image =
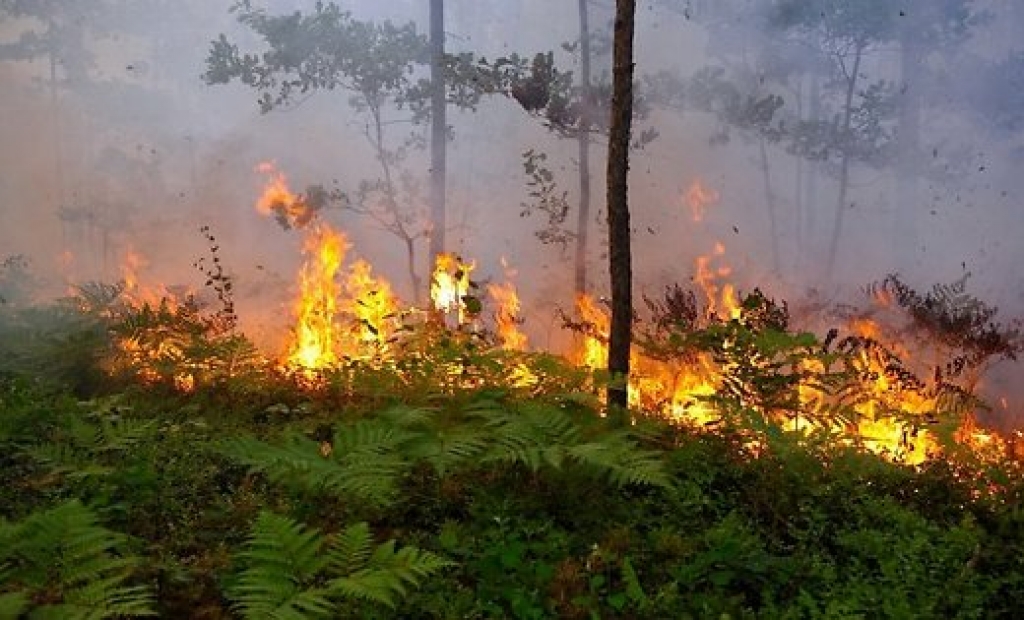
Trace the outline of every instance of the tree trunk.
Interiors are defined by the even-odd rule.
[[[621,423],[626,422],[627,416],[632,317],[630,222],[628,200],[629,149],[633,101],[632,85],[634,68],[633,55],[635,0],[616,0],[613,54],[613,90],[607,168],[607,201],[609,240],[609,264],[612,308],[609,339],[608,370],[612,378],[607,391],[609,417]]]
[[[804,157],[795,156],[795,169],[793,195],[795,216],[794,220],[795,230],[795,235],[793,263],[799,272],[803,267],[803,249],[805,241],[804,223],[805,213],[805,207],[803,190],[804,166]],[[804,119],[803,84],[803,75],[798,77],[797,91],[795,99],[797,120],[801,123]]]
[[[772,186],[770,168],[764,137],[759,137],[759,148],[766,206],[769,220],[771,243],[773,273],[777,275],[781,272],[780,262],[777,223],[775,195]]]
[[[580,40],[581,63],[580,67],[581,89],[580,95],[582,103],[578,140],[579,156],[579,174],[580,188],[575,261],[575,292],[577,296],[587,294],[587,281],[586,262],[591,198],[589,148],[589,134],[591,123],[591,63],[588,0],[579,0]]]
[[[430,0],[431,92],[431,224],[429,262],[428,272],[432,270],[435,257],[444,251],[445,246],[446,152],[447,132],[446,109],[446,90],[443,67],[444,57],[444,31],[443,0]]]
[[[808,266],[808,258],[813,260],[817,255],[817,246],[816,242],[818,229],[818,182],[821,171],[821,166],[819,162],[810,159],[807,163],[804,200],[805,210],[804,237],[806,241],[801,250],[804,260],[801,265]],[[808,120],[815,122],[821,119],[820,81],[818,75],[812,75],[809,90]]]
[[[909,24],[900,29],[900,52],[901,91],[896,138],[898,160],[894,168],[896,175],[896,203],[893,208],[892,235],[894,269],[905,273],[914,260],[914,254],[917,244],[915,227],[918,186],[918,174],[916,160],[919,149],[921,128],[920,114],[921,108],[920,85],[914,78],[920,74],[920,55],[915,27]]]
[[[836,212],[827,260],[826,273],[826,280],[831,280],[837,256],[846,206],[849,184],[850,149],[852,116],[853,97],[855,92],[864,46],[859,43],[855,49],[854,64],[851,72],[847,77],[847,88],[845,96],[841,139],[846,145],[843,149],[840,171],[839,190],[836,207]]]

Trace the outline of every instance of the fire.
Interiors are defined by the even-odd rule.
[[[708,355],[701,355],[696,359],[683,362],[666,362],[647,358],[635,350],[631,352],[631,377],[629,389],[630,405],[659,411],[679,422],[703,425],[720,419],[705,398],[715,394],[720,383],[720,373]],[[588,328],[579,345],[575,357],[577,365],[598,369],[606,367],[608,358],[607,343],[610,317],[589,295],[579,295],[576,299],[577,315]]]
[[[524,351],[527,347],[527,336],[519,329],[522,322],[520,317],[521,303],[515,286],[510,279],[515,276],[515,271],[510,269],[503,257],[502,264],[506,272],[506,282],[499,284],[492,283],[488,285],[487,289],[491,299],[497,307],[494,312],[495,326],[500,345],[507,350]]]
[[[705,295],[708,315],[735,319],[739,318],[741,311],[734,285],[727,282],[720,285],[719,282],[729,277],[732,273],[731,267],[724,265],[712,266],[712,262],[719,262],[726,250],[724,244],[716,241],[712,255],[702,255],[697,258],[696,271],[694,279]]]
[[[141,275],[150,265],[150,261],[142,254],[129,246],[123,253],[119,267],[123,288],[121,295],[130,305],[136,308],[141,308],[144,304],[155,308],[162,303],[170,305],[172,308],[177,306],[179,301],[176,295],[163,285],[150,285],[142,282]]]
[[[682,200],[689,208],[694,222],[701,222],[708,207],[717,203],[720,199],[720,195],[718,191],[704,185],[700,179],[695,179],[683,195]]]
[[[293,340],[288,346],[283,361],[285,366],[309,371],[330,367],[338,361],[335,345],[335,320],[341,288],[336,279],[349,246],[345,236],[325,223],[319,222],[312,224],[315,214],[301,198],[289,189],[286,177],[271,164],[266,162],[258,165],[256,170],[270,177],[257,203],[257,209],[261,214],[277,216],[287,227],[307,228],[302,251],[306,258],[299,272],[299,294],[294,311],[296,319]]]
[[[311,230],[305,241],[303,252],[307,257],[299,274],[300,295],[295,309],[296,321],[294,338],[285,357],[286,365],[309,370],[320,369],[332,366],[338,361],[335,346],[335,319],[341,287],[335,280],[349,245],[343,234],[326,225],[318,225]]]
[[[309,371],[334,367],[342,358],[377,359],[386,357],[393,330],[391,319],[396,315],[398,302],[388,282],[373,275],[370,263],[356,259],[346,271],[343,264],[350,245],[344,234],[316,218],[315,210],[302,198],[289,189],[286,177],[269,163],[258,165],[257,171],[271,176],[256,204],[262,214],[275,216],[288,227],[305,229],[303,252],[306,258],[299,272],[299,292],[294,311],[296,321],[293,339],[288,346],[282,362],[284,366]]]
[[[439,253],[435,259],[435,267],[432,275],[430,294],[434,309],[446,316],[456,316],[456,325],[462,325],[466,323],[469,314],[466,302],[470,287],[470,280],[469,275],[474,268],[474,263],[465,263],[457,256],[451,253]]]
[[[363,260],[357,260],[352,265],[345,279],[344,288],[344,298],[341,309],[355,321],[350,340],[342,347],[350,355],[366,358],[383,356],[387,353],[393,330],[392,324],[398,308],[398,301],[387,281],[373,276],[370,264]]]
[[[846,330],[868,342],[845,360],[854,369],[856,398],[833,394],[821,379],[830,372],[826,358],[798,358],[782,371],[795,375],[796,404],[779,404],[736,389],[733,382],[744,378],[723,359],[736,359],[737,342],[719,343],[716,355],[702,349],[681,348],[662,355],[635,349],[631,352],[630,406],[658,413],[678,423],[707,427],[722,421],[713,399],[718,394],[740,399],[742,408],[778,408],[758,412],[793,431],[808,432],[820,425],[846,442],[909,464],[919,464],[938,453],[938,440],[923,426],[940,408],[939,398],[894,369],[891,352],[902,360],[912,359],[911,347],[896,338],[899,333],[867,314],[850,319]],[[289,190],[285,176],[266,163],[257,169],[271,177],[257,204],[258,210],[303,231],[303,263],[299,271],[293,335],[279,363],[305,373],[338,365],[344,359],[391,360],[401,303],[386,280],[375,275],[369,262],[357,260],[345,267],[350,244],[344,234],[317,218],[314,208]],[[181,342],[149,335],[122,341],[121,350],[138,368],[142,381],[164,381],[187,393],[208,374],[201,364],[188,365]],[[704,296],[704,324],[739,330],[750,326],[732,282],[732,268],[725,262],[726,246],[717,241],[711,252],[696,259],[694,281]],[[527,350],[527,338],[520,329],[522,305],[506,265],[506,282],[487,285],[499,346],[510,351],[507,371],[512,384],[528,388],[540,383],[518,352]],[[462,327],[477,314],[470,275],[475,265],[449,253],[437,255],[430,290],[434,310],[445,315],[449,327]],[[580,367],[602,370],[607,366],[609,314],[595,298],[582,294],[575,299],[576,315],[584,327],[570,357]],[[165,287],[144,287],[140,275],[149,266],[144,256],[130,249],[123,256],[121,271],[127,301],[140,309],[152,304],[165,309],[176,303]],[[954,438],[980,455],[1003,455],[1014,450],[1013,443],[981,429],[969,416]],[[718,199],[718,194],[695,181],[685,198],[696,214]],[[454,366],[447,379],[465,381],[464,368]],[[883,309],[892,303],[887,294],[878,293],[875,300]],[[766,446],[751,435],[753,453]],[[845,423],[832,414],[842,407]],[[171,377],[168,366],[183,367]]]
[[[264,215],[277,217],[286,227],[295,228],[301,228],[309,224],[315,215],[315,211],[299,196],[293,193],[289,188],[286,176],[282,172],[278,171],[272,162],[262,162],[256,166],[256,171],[269,176],[269,180],[257,202],[257,210]]]
[[[607,337],[609,332],[610,318],[595,302],[591,296],[584,294],[576,296],[576,312],[582,322],[591,327],[583,337],[582,342],[575,357],[578,365],[595,369],[601,369],[607,367],[608,353]]]

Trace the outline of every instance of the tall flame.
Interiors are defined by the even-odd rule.
[[[712,263],[720,263],[726,251],[723,243],[716,241],[712,255],[700,255],[696,261],[696,272],[694,279],[705,295],[707,308],[709,315],[721,318],[739,318],[741,311],[737,295],[734,287],[730,282],[719,283],[732,274],[732,268],[722,263],[714,267]]]
[[[373,275],[371,265],[363,260],[356,260],[350,268],[344,282],[344,297],[342,310],[355,321],[349,340],[343,344],[343,349],[350,355],[367,358],[379,357],[387,355],[393,330],[392,321],[397,312],[398,302],[388,282]]]
[[[455,316],[459,326],[466,322],[468,314],[465,299],[469,295],[470,283],[469,275],[474,268],[474,263],[465,263],[457,256],[451,253],[439,253],[435,259],[435,267],[432,275],[430,293],[434,309],[448,316]]]
[[[335,279],[349,245],[343,234],[322,224],[313,228],[306,238],[303,251],[307,258],[299,274],[300,295],[295,309],[296,321],[294,340],[290,345],[286,358],[288,365],[308,369],[318,369],[328,367],[338,362],[335,347],[335,318],[340,287]]]
[[[506,260],[503,257],[501,262],[505,270],[506,281],[500,284],[496,283],[489,284],[487,288],[491,298],[497,307],[494,313],[496,331],[502,347],[509,350],[524,351],[527,347],[527,338],[520,328],[522,321],[520,317],[521,309],[521,304],[516,287],[511,280],[516,274],[515,270],[509,268]]]

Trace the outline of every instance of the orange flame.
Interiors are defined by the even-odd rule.
[[[270,177],[261,195],[257,201],[257,209],[263,215],[279,217],[287,226],[294,228],[301,228],[310,223],[315,214],[302,197],[293,193],[289,188],[286,177],[282,172],[278,171],[272,162],[262,162],[256,166],[256,171]]]
[[[694,222],[701,222],[703,219],[708,207],[718,203],[720,196],[719,192],[711,188],[704,185],[700,179],[695,179],[690,185],[682,197],[683,202],[689,207]]]
[[[734,286],[727,282],[720,285],[719,282],[731,275],[732,269],[727,265],[712,267],[712,262],[718,262],[725,253],[725,247],[723,243],[716,241],[713,254],[699,256],[696,261],[696,272],[694,279],[705,295],[708,314],[712,316],[735,319],[740,317],[741,309]]]
[[[318,225],[312,229],[305,241],[303,252],[308,256],[299,274],[300,293],[295,310],[296,322],[294,338],[285,357],[287,365],[309,370],[327,368],[338,362],[335,347],[335,318],[340,287],[335,279],[348,248],[348,242],[342,233],[335,231],[326,225]]]
[[[432,275],[430,293],[434,309],[448,316],[455,315],[458,325],[462,325],[466,322],[468,314],[465,299],[469,292],[470,284],[469,275],[474,268],[474,263],[465,263],[456,255],[449,253],[439,253],[435,259],[435,268]]]
[[[608,354],[608,348],[607,341],[610,323],[610,318],[596,303],[591,296],[584,294],[578,294],[575,303],[577,315],[583,323],[590,326],[589,331],[584,336],[575,356],[578,365],[594,369],[602,369],[607,366]]]
[[[509,350],[524,351],[527,347],[527,336],[519,329],[522,322],[520,317],[521,305],[515,285],[510,279],[517,273],[508,267],[506,260],[502,258],[502,264],[506,272],[506,282],[499,284],[492,283],[488,285],[488,293],[498,308],[494,311],[495,327],[502,347]]]
[[[350,333],[352,337],[342,347],[347,353],[364,358],[379,357],[387,354],[393,331],[392,320],[397,313],[398,302],[388,282],[373,275],[371,265],[363,260],[356,260],[350,268],[345,280],[342,310],[356,322],[354,328]]]

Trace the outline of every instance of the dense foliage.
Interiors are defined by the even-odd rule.
[[[724,415],[712,433],[638,417],[636,425],[615,428],[600,416],[599,378],[554,356],[496,350],[484,335],[419,324],[393,344],[401,353],[388,363],[353,360],[313,377],[279,370],[241,345],[244,338],[202,311],[186,306],[126,307],[114,288],[93,287],[53,309],[4,309],[0,398],[0,616],[223,618],[402,618],[1015,617],[1024,606],[1024,531],[1021,506],[1024,485],[1012,462],[983,462],[963,449],[911,469],[821,436],[801,437],[749,415],[753,408],[793,408],[794,360],[830,358],[838,365],[847,344],[789,332],[787,309],[757,293],[746,297],[742,320],[711,320],[678,288],[650,304],[657,313],[641,341],[651,355],[681,358],[709,350],[736,371],[713,403]],[[159,337],[156,350],[177,351],[165,359],[126,356],[123,342]],[[183,371],[195,376],[188,393],[170,374]],[[856,379],[837,369],[820,380]]]

